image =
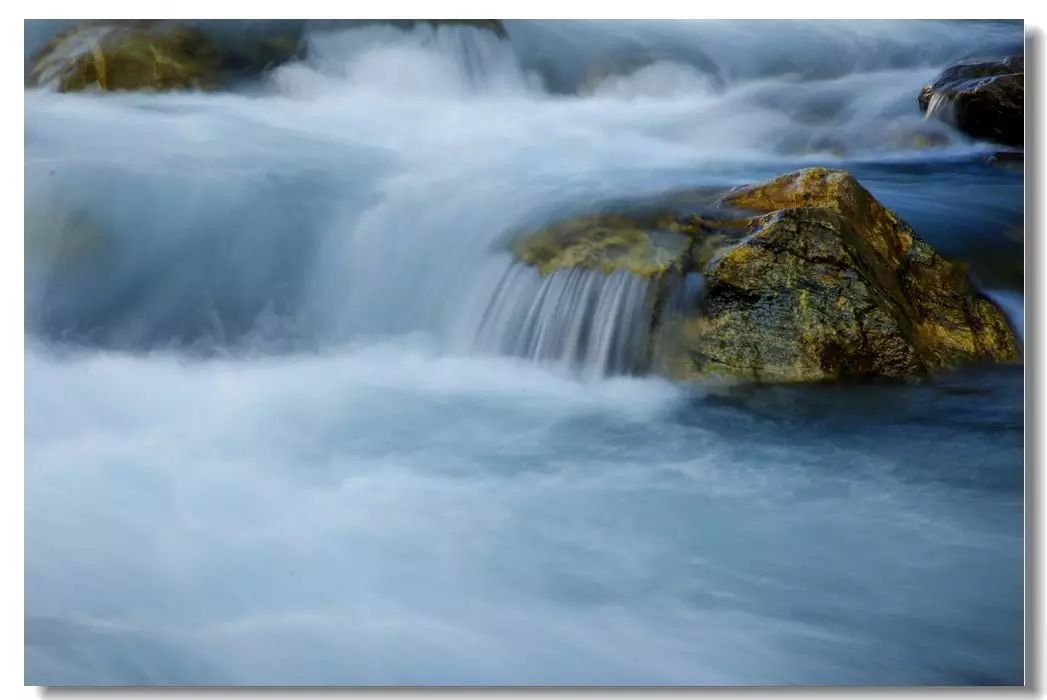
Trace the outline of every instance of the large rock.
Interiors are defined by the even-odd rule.
[[[1001,59],[970,61],[950,66],[931,84],[924,86],[918,98],[919,107],[927,114],[947,121],[974,138],[989,140],[1012,146],[1021,146],[1024,142],[1024,59],[1021,55]]]
[[[649,278],[657,296],[651,321],[652,365],[672,377],[688,379],[719,376],[776,381],[811,381],[852,377],[912,377],[975,361],[1009,361],[1019,359],[1018,341],[998,307],[975,291],[963,267],[945,260],[845,171],[812,168],[784,175],[768,183],[731,192],[716,205],[717,218],[688,215],[632,216],[608,215],[578,219],[526,236],[516,245],[516,256],[545,274],[570,266],[610,271],[626,269]],[[682,307],[672,302],[682,282],[700,274],[704,280],[704,296],[699,303]]]
[[[115,23],[86,23],[72,28],[56,36],[37,52],[28,75],[28,83],[34,85],[53,85],[63,92],[93,89],[106,91],[121,90],[141,90],[204,89],[217,87],[220,59],[217,48],[203,31],[190,27],[143,21]]]

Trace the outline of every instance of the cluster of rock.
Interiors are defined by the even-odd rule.
[[[975,361],[1017,361],[1020,353],[1017,338],[999,308],[976,292],[963,267],[943,258],[845,171],[810,168],[782,176],[770,182],[730,192],[713,207],[714,216],[663,214],[608,214],[575,219],[520,237],[515,246],[516,257],[545,274],[570,266],[611,272],[623,269],[650,279],[658,296],[651,319],[652,365],[672,378],[689,379],[718,376],[775,381],[809,381],[846,378],[918,376]],[[666,303],[683,278],[696,273],[704,279],[704,296],[689,308],[666,310]]]
[[[810,168],[726,194],[703,216],[673,212],[607,213],[568,220],[519,238],[515,256],[544,274],[571,267],[612,272],[624,270],[650,279],[656,295],[651,318],[649,360],[654,368],[673,378],[690,379],[719,376],[774,381],[807,381],[867,377],[915,377],[973,362],[1020,360],[1021,346],[1000,308],[976,291],[963,266],[943,258],[845,171]],[[917,102],[927,116],[942,119],[970,136],[1014,147],[1024,146],[1024,59],[1020,55],[1000,59],[968,61],[951,66],[921,91]],[[672,302],[684,279],[696,276],[703,281],[703,296],[689,306]],[[1022,166],[1022,152],[1002,151],[990,157],[991,164]]]

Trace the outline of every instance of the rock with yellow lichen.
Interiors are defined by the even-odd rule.
[[[140,22],[112,24],[85,23],[60,34],[47,43],[36,55],[28,75],[30,85],[52,85],[62,92],[83,91],[205,89],[217,87],[221,61],[216,47],[203,31],[190,27],[157,23]]]
[[[572,267],[599,270],[607,274],[623,269],[645,277],[655,277],[680,264],[681,257],[690,245],[687,238],[668,228],[660,229],[656,225],[631,216],[614,214],[581,217],[556,224],[529,235],[518,242],[514,251],[519,259],[547,274],[559,269]]]
[[[1021,355],[1016,337],[999,308],[976,292],[963,267],[941,257],[845,171],[811,168],[784,175],[767,183],[732,191],[718,203],[723,218],[667,217],[638,220],[614,216],[590,217],[545,230],[519,243],[516,255],[545,274],[563,267],[587,267],[608,272],[624,268],[657,281],[662,291],[682,274],[699,273],[704,277],[704,299],[698,309],[652,317],[652,363],[657,370],[676,378],[693,379],[717,376],[772,381],[811,381],[864,377],[914,377],[976,361],[1016,361]],[[672,249],[656,245],[661,234],[676,235],[684,242]]]

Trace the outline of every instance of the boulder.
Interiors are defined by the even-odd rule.
[[[1021,55],[1001,59],[969,61],[949,67],[931,84],[924,86],[918,97],[918,104],[928,117],[936,117],[952,124],[961,131],[975,138],[989,140],[1011,146],[1022,146],[1024,142],[1024,59]]]
[[[650,279],[656,297],[650,322],[650,364],[660,372],[679,379],[722,377],[775,381],[815,381],[848,378],[919,377],[943,369],[977,361],[1017,361],[1019,344],[1003,314],[992,302],[977,293],[962,266],[944,259],[845,171],[811,168],[784,175],[764,184],[732,191],[713,206],[716,216],[678,215],[604,215],[578,218],[523,237],[514,248],[518,258],[545,274],[567,267],[595,268],[606,273],[625,269]],[[673,302],[683,281],[698,276],[704,281],[702,299],[682,307]]]
[[[63,92],[95,89],[104,91],[135,90],[207,89],[217,87],[220,59],[217,48],[204,32],[195,28],[148,21],[113,23],[84,23],[61,33],[45,44],[33,59],[27,81],[32,85],[53,85]]]

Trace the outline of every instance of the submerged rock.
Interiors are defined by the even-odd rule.
[[[223,77],[229,81],[254,78],[284,63],[305,58],[307,51],[306,22],[301,20],[202,20],[193,24],[209,34],[219,49]]]
[[[1024,168],[1024,155],[1023,151],[998,151],[985,157],[985,164],[992,165],[1020,170]]]
[[[931,84],[925,86],[918,97],[918,103],[928,117],[936,117],[953,124],[960,130],[975,138],[989,140],[1012,146],[1021,146],[1024,142],[1024,56],[1012,56],[1008,58],[965,62],[949,67]]]
[[[54,37],[36,55],[28,75],[30,85],[55,85],[59,91],[65,92],[95,89],[106,91],[121,90],[140,90],[205,89],[217,87],[220,60],[217,48],[205,32],[191,27],[142,21],[108,24],[88,23],[74,27]]]
[[[623,269],[649,278],[658,300],[651,321],[651,359],[656,369],[673,377],[687,379],[716,376],[777,381],[811,381],[853,377],[913,377],[974,361],[1011,361],[1019,358],[1018,341],[999,308],[975,291],[963,267],[944,259],[845,171],[812,168],[784,175],[770,182],[732,192],[717,205],[721,218],[691,216],[635,217],[606,215],[576,219],[524,237],[516,246],[516,256],[545,274],[571,267],[613,272]],[[669,303],[681,281],[701,279],[704,295],[700,302],[682,307]]]

